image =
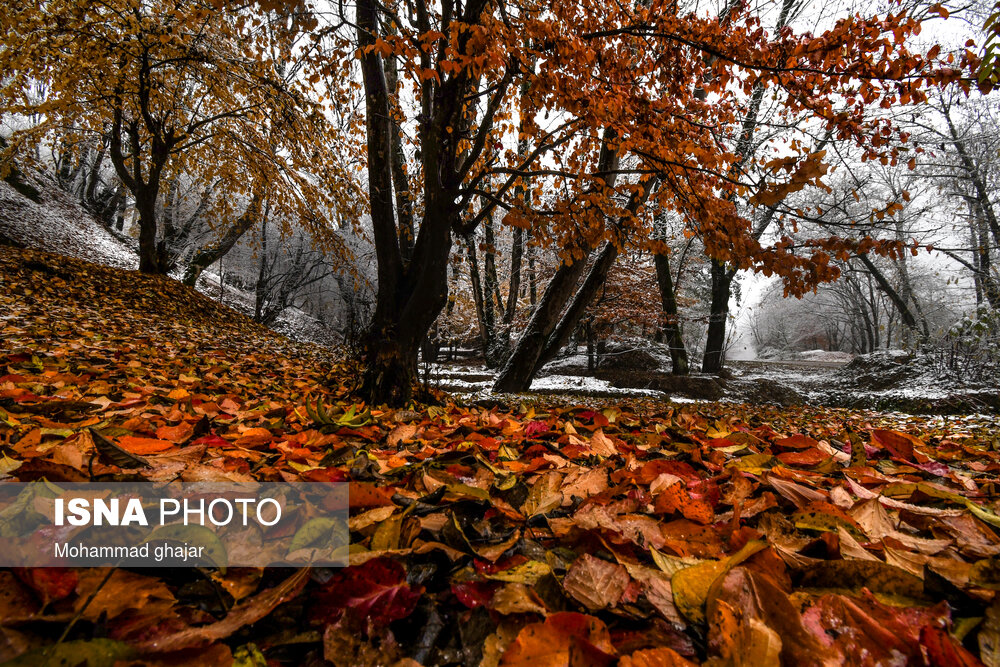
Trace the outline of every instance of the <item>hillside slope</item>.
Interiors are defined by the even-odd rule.
[[[212,357],[224,360],[228,372],[218,376],[221,383],[212,389],[224,393],[243,393],[253,386],[242,383],[245,378],[279,378],[281,360],[294,360],[298,365],[280,385],[287,398],[300,395],[304,384],[317,385],[332,361],[331,352],[314,344],[296,343],[252,321],[248,317],[172,279],[108,267],[47,252],[0,246],[0,310],[4,311],[3,346],[9,354],[21,352],[41,357],[59,357],[71,350],[79,354],[81,342],[91,354],[115,356],[121,363],[137,362],[129,373],[129,384],[162,381],[161,369],[144,364],[139,358],[165,355],[178,373],[197,374]]]
[[[133,269],[138,268],[138,260],[134,249],[101,226],[80,204],[49,181],[42,178],[33,178],[28,184],[38,192],[37,202],[19,192],[6,181],[0,180],[0,241],[32,249],[45,250],[118,268]]]
[[[105,228],[72,197],[43,175],[27,177],[22,174],[21,178],[38,195],[33,198],[19,192],[8,182],[0,180],[0,243],[72,257],[110,267],[133,270],[138,267],[136,240],[123,235],[117,236]],[[273,325],[275,330],[296,341],[313,342],[332,347],[339,343],[340,337],[334,328],[294,307],[284,310]],[[231,286],[220,287],[220,277],[211,271],[205,271],[196,287],[200,292],[245,314],[252,314],[254,310],[254,294]]]

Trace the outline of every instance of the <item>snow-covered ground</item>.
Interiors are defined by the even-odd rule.
[[[667,398],[665,393],[654,390],[616,387],[606,380],[580,375],[564,375],[556,373],[549,373],[538,378],[531,384],[531,391],[544,393],[605,396]],[[475,399],[490,395],[495,373],[482,366],[468,365],[432,364],[424,370],[430,385],[454,393],[472,395]]]
[[[336,332],[324,325],[321,321],[294,307],[286,308],[270,328],[297,342],[311,342],[332,347],[339,345],[341,339]],[[221,287],[219,275],[211,271],[204,271],[199,279],[195,289],[207,296],[251,317],[254,313],[255,303],[255,296],[252,292],[227,284]]]
[[[117,238],[95,221],[77,202],[52,184],[39,179],[33,182],[40,192],[38,204],[18,192],[5,181],[0,181],[0,235],[22,246],[66,255],[114,267],[133,270],[138,268],[138,260],[134,247],[124,240]]]
[[[829,363],[848,363],[854,359],[854,355],[846,352],[838,351],[830,351],[817,349],[800,352],[795,355],[796,359],[818,362]]]
[[[529,393],[557,394],[631,398],[654,398],[679,402],[716,401],[790,406],[811,405],[864,409],[902,411],[912,414],[955,414],[1000,411],[1000,397],[997,387],[962,384],[954,378],[942,377],[924,364],[910,362],[907,355],[890,351],[864,357],[850,364],[843,363],[844,356],[827,353],[810,355],[817,360],[765,361],[735,361],[728,364],[728,374],[722,377],[694,373],[686,377],[672,376],[656,365],[644,370],[597,371],[597,378],[588,373],[586,355],[569,356],[550,363],[532,384]],[[429,385],[478,400],[489,396],[494,371],[474,363],[443,363],[427,366],[421,374]]]

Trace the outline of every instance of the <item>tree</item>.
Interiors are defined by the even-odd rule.
[[[734,192],[765,208],[810,183],[819,186],[826,170],[823,153],[793,142],[789,154],[766,162],[769,178],[754,182],[741,178],[738,155],[720,148],[719,135],[738,127],[746,116],[748,94],[756,87],[784,92],[787,115],[807,114],[842,138],[859,144],[868,158],[898,159],[890,121],[865,113],[869,106],[923,101],[923,85],[955,82],[976,59],[974,53],[961,54],[955,67],[937,61],[939,48],[920,56],[906,48],[906,39],[920,24],[904,13],[868,19],[845,18],[821,35],[760,31],[757,20],[736,6],[724,19],[682,13],[658,2],[631,7],[608,3],[563,2],[538,13],[529,8],[488,2],[385,4],[362,0],[357,6],[357,37],[365,92],[369,196],[379,268],[379,297],[365,355],[364,394],[375,402],[401,403],[408,398],[419,345],[447,300],[447,263],[452,233],[462,239],[500,208],[506,222],[560,248],[569,275],[548,288],[560,297],[538,311],[499,376],[497,389],[524,388],[545,355],[587,308],[570,297],[591,295],[624,242],[650,236],[652,208],[679,211],[713,258],[737,268],[753,268],[781,274],[793,294],[837,275],[828,253],[849,251],[840,238],[817,239],[802,249],[780,243],[765,249],[754,236],[753,224],[731,204]],[[393,183],[394,127],[414,127],[415,167],[405,171],[421,185]],[[418,195],[413,256],[408,262],[400,244],[400,224],[393,188]],[[398,91],[388,86],[384,59],[397,61]],[[593,278],[588,284],[577,266],[593,253],[602,260],[589,262]],[[412,91],[411,105],[401,91]],[[514,118],[513,96],[520,105]]]
[[[269,230],[269,212],[266,208],[259,212],[261,222],[258,272],[254,284],[254,320],[268,326],[273,325],[284,311],[295,304],[297,298],[301,299],[303,290],[321,281],[330,274],[330,266],[322,252],[307,247],[308,239],[301,235],[288,239],[281,238],[281,230]]]
[[[305,65],[296,44],[301,27],[287,17],[236,7],[221,12],[214,3],[200,0],[115,0],[99,3],[58,0],[39,4],[23,3],[6,8],[4,44],[0,45],[0,66],[7,76],[0,94],[0,113],[36,117],[39,122],[13,135],[8,157],[16,150],[59,139],[62,127],[89,134],[107,144],[107,153],[117,175],[132,196],[139,220],[140,271],[166,273],[170,264],[157,211],[165,185],[183,173],[206,183],[218,182],[229,196],[213,198],[213,215],[220,220],[237,220],[233,204],[264,189],[273,208],[314,222],[316,235],[324,239],[323,227],[332,216],[352,219],[357,191],[350,178],[351,142],[331,140],[333,128],[313,93]],[[42,82],[46,96],[29,95],[33,82]],[[346,146],[346,155],[338,155],[333,146]]]

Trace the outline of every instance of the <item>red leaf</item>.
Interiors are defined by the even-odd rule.
[[[229,447],[230,443],[223,438],[213,433],[212,434],[203,436],[191,442],[190,445],[205,445],[209,447]]]
[[[948,608],[946,602],[929,608],[918,607],[904,608],[890,607],[879,602],[869,592],[858,598],[839,595],[825,595],[803,614],[804,625],[824,643],[831,643],[829,628],[837,628],[831,640],[845,656],[848,664],[871,664],[888,663],[903,656],[920,665],[919,628],[928,625],[941,625],[947,622]]]
[[[892,456],[907,461],[911,461],[926,462],[927,457],[925,456],[914,460],[914,449],[915,445],[924,445],[920,440],[904,433],[888,430],[875,429],[871,431],[871,436],[874,443],[889,451]]]
[[[78,577],[75,569],[58,567],[56,568],[15,568],[14,572],[24,583],[36,591],[44,604],[65,598],[75,591],[78,581]]]
[[[681,461],[657,459],[644,464],[635,477],[637,482],[648,485],[650,483],[662,474],[670,474],[680,477],[686,481],[697,480],[701,478],[692,466],[685,462]]]
[[[478,607],[488,605],[497,589],[499,588],[501,582],[485,581],[470,581],[466,582],[457,582],[451,584],[451,591],[458,599],[463,604],[470,609],[474,609]]]
[[[776,447],[787,449],[807,449],[812,447],[816,447],[819,443],[813,438],[800,434],[795,434],[785,438],[776,439],[771,443]]]
[[[924,626],[920,632],[920,642],[925,648],[931,667],[981,667],[983,663],[957,642],[948,633],[941,629],[933,626]]]
[[[530,438],[548,431],[549,427],[548,423],[544,421],[531,421],[525,428],[525,435]]]
[[[315,482],[331,483],[348,481],[348,477],[345,471],[337,468],[329,467],[310,470],[301,473],[300,477],[306,481]]]
[[[316,594],[316,603],[313,609],[313,619],[321,622],[359,624],[366,619],[373,625],[378,626],[407,617],[412,613],[422,593],[422,589],[413,589],[405,581],[405,571],[400,564],[390,558],[375,558],[360,565],[347,567],[335,574]]]

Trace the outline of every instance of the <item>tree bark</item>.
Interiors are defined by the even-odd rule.
[[[509,327],[512,323],[516,310],[519,294],[521,287],[521,269],[524,246],[524,231],[519,227],[515,227],[513,231],[513,239],[508,297],[505,311],[503,317],[504,324]]]
[[[92,213],[99,214],[104,212],[97,209],[100,208],[96,199],[97,187],[100,181],[100,172],[106,152],[106,142],[102,142],[100,149],[97,152],[90,168],[83,193],[83,203]]]
[[[989,305],[996,310],[1000,310],[1000,285],[993,273],[989,238],[986,219],[981,207],[976,204],[977,214],[972,223],[973,252],[976,259],[977,298],[981,301],[984,296]]]
[[[726,331],[732,274],[723,262],[713,259],[711,267],[711,300],[709,320],[706,341],[706,348],[702,365],[702,373],[719,373],[722,369],[725,355]]]
[[[885,277],[880,270],[876,267],[867,254],[859,254],[858,257],[862,262],[878,285],[880,289],[889,299],[893,304],[900,316],[904,325],[909,329],[919,334],[917,321],[905,300],[900,295],[892,286]]]
[[[490,351],[495,330],[494,312],[492,306],[484,292],[483,283],[479,268],[476,241],[472,234],[467,234],[464,239],[466,247],[470,279],[477,316],[477,320],[480,336],[480,343],[484,357],[489,361]]]
[[[669,258],[666,254],[658,253],[654,255],[654,264],[656,271],[663,316],[664,320],[660,328],[664,340],[668,346],[671,358],[671,372],[675,375],[687,375],[689,371],[689,365],[687,353],[681,334],[678,306],[669,262]]]
[[[504,306],[500,291],[500,285],[496,265],[496,254],[494,229],[492,216],[488,216],[483,225],[486,249],[484,256],[484,294],[489,305],[494,314],[503,314]]]
[[[391,153],[391,173],[395,197],[400,251],[404,265],[409,263],[412,258],[415,235],[412,204],[409,180],[406,170],[406,160],[401,137],[402,129],[394,116],[391,119],[390,133]],[[398,75],[395,57],[390,57],[385,62],[386,85],[394,103],[389,106],[393,112],[398,108]]]
[[[135,195],[136,207],[139,217],[139,271],[144,273],[159,274],[165,273],[160,264],[160,255],[157,243],[156,198],[156,193],[147,188],[141,188]]]

